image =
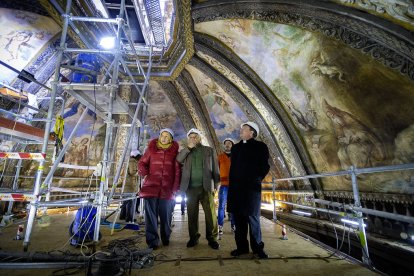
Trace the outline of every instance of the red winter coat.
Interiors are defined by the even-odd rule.
[[[179,188],[181,173],[180,165],[176,160],[176,155],[177,157],[179,147],[177,142],[173,141],[171,147],[165,150],[160,149],[156,146],[158,139],[155,139],[150,142],[146,151],[139,161],[138,168],[139,175],[146,176],[140,192],[140,197],[147,198],[174,199],[173,195]]]

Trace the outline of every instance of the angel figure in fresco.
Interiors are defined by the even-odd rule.
[[[336,66],[327,64],[326,60],[322,52],[321,51],[319,59],[317,58],[313,59],[310,65],[311,69],[311,74],[317,74],[326,76],[332,79],[336,78],[341,82],[347,83],[346,82],[344,78],[344,74],[341,69]]]
[[[22,58],[22,53],[29,48],[35,48],[28,43],[34,35],[31,31],[23,30],[20,31],[13,31],[6,35],[5,38],[5,42],[4,44],[0,46],[4,48],[4,50],[11,56],[6,60],[10,61],[15,60]]]
[[[351,114],[332,106],[324,99],[323,105],[323,109],[328,118],[331,120],[334,131],[338,144],[338,150],[337,155],[340,161],[342,169],[348,169],[352,165],[356,166],[360,168],[372,167],[375,163],[374,161],[379,162],[385,160],[385,154],[382,143],[375,133],[370,130],[370,129]]]
[[[218,123],[224,125],[225,132],[231,132],[235,130],[239,124],[239,120],[236,114],[232,111],[229,103],[226,99],[225,96],[220,94],[218,85],[214,81],[211,85],[205,84],[206,89],[203,89],[202,92],[203,98],[210,109],[215,118]]]
[[[84,137],[79,143],[78,142],[75,148],[75,164],[78,165],[83,165],[87,163],[88,154],[88,148],[89,138]]]

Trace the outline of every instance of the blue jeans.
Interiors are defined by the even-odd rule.
[[[227,202],[228,186],[222,186],[224,185],[220,186],[218,197],[219,201],[218,210],[218,224],[219,226],[223,226],[224,222],[225,207]],[[231,224],[233,227],[234,223],[234,219],[232,215],[230,213],[229,215],[231,219]]]

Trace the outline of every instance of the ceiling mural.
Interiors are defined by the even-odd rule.
[[[287,110],[306,144],[307,149],[316,167],[319,172],[330,172],[347,169],[353,164],[358,167],[369,167],[414,162],[413,138],[414,111],[411,107],[414,101],[413,84],[409,79],[389,69],[367,56],[336,41],[319,34],[303,30],[299,28],[281,24],[253,20],[235,19],[200,23],[195,25],[196,31],[214,36],[230,48],[260,76]],[[405,193],[414,193],[414,177],[411,173],[399,174],[398,178],[390,174],[360,176],[360,185],[361,191]],[[351,190],[350,180],[346,178],[332,178],[323,182],[324,190]]]
[[[148,137],[152,139],[159,136],[159,131],[163,128],[171,128],[175,133],[175,140],[179,140],[186,139],[186,133],[183,125],[172,103],[167,95],[168,91],[166,91],[155,81],[150,81],[148,100],[149,105],[146,119],[145,121],[148,126]]]
[[[273,160],[274,164],[280,164],[283,168],[288,167],[292,176],[300,176],[305,174],[297,155],[290,143],[290,139],[286,135],[283,126],[279,120],[275,117],[267,105],[262,101],[258,97],[242,79],[234,72],[222,64],[216,59],[208,55],[201,51],[197,51],[197,55],[217,70],[221,74],[227,78],[232,84],[236,86],[251,103],[266,123],[271,129],[273,134],[278,141],[278,148],[275,147],[270,150],[275,152],[270,156]],[[262,137],[264,140],[270,137]]]
[[[203,99],[210,116],[212,123],[214,129],[219,141],[223,141],[225,138],[230,137],[237,141],[240,139],[240,124],[248,120],[246,116],[242,111],[224,90],[214,81],[209,77],[191,65],[187,65],[186,68],[190,73]]]
[[[51,18],[28,12],[8,9],[0,8],[0,26],[8,26],[0,29],[0,53],[1,61],[20,71],[28,65],[36,55],[42,52],[42,48],[60,31],[60,28]],[[10,83],[17,77],[17,73],[7,69],[2,71],[0,81]]]

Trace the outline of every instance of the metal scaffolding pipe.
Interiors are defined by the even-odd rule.
[[[51,98],[49,103],[48,114],[45,128],[44,139],[41,153],[46,154],[53,113],[54,106],[57,90],[57,84],[59,80],[60,72],[60,65],[62,61],[63,57],[63,51],[59,49],[57,59],[57,64],[55,70],[54,76],[54,80],[52,83]],[[25,236],[23,244],[24,248],[24,251],[27,251],[35,217],[36,216],[37,208],[35,204],[31,204],[26,228]],[[69,19],[67,15],[70,11],[72,1],[68,0],[66,4],[66,10],[63,22],[63,26],[60,44],[60,49],[62,49],[65,45],[67,34]],[[34,196],[38,197],[39,195],[42,177],[44,168],[45,160],[41,160],[37,171],[33,194]],[[39,199],[34,202],[36,203]]]
[[[74,21],[91,22],[96,22],[105,23],[116,24],[118,23],[117,19],[107,18],[96,18],[86,17],[74,16],[70,16],[70,20]]]
[[[119,66],[120,53],[121,37],[121,32],[124,14],[125,6],[125,0],[121,0],[121,6],[120,13],[118,17],[118,23],[116,37],[116,47],[114,59],[114,65],[111,82],[112,82],[113,86],[110,91],[110,95],[109,108],[107,116],[107,127],[105,137],[105,142],[103,154],[103,166],[102,177],[101,177],[99,194],[97,196],[97,207],[95,228],[93,241],[98,243],[99,237],[99,231],[100,223],[102,212],[102,207],[104,200],[104,188],[107,188],[108,179],[106,177],[108,174],[108,168],[109,144],[110,136],[112,133],[112,122],[113,102],[116,91],[115,90],[115,86],[118,80]]]
[[[352,206],[350,205],[338,203],[320,199],[314,199],[315,203],[337,207],[352,211],[359,211],[365,214],[372,215],[385,218],[394,220],[408,223],[410,224],[414,224],[414,218],[408,216],[397,214],[387,212],[376,210],[365,208]]]
[[[410,164],[405,164],[386,166],[359,169],[355,168],[354,172],[355,170],[356,175],[369,173],[386,172],[404,170],[409,170],[414,169],[414,163],[408,163]],[[294,180],[299,180],[315,178],[327,177],[336,176],[351,175],[353,171],[349,170],[345,170],[347,171],[341,171],[330,173],[324,173],[308,175],[304,176],[300,176],[285,178],[276,179],[275,182],[289,181]]]
[[[334,211],[332,210],[315,207],[304,205],[294,203],[281,200],[274,199],[274,201],[290,205],[298,207],[305,209],[313,210],[326,213],[338,215],[343,217],[343,216],[347,214],[343,212]]]
[[[362,249],[362,257],[363,263],[370,266],[370,261],[368,247],[367,240],[362,213],[359,211],[356,212],[357,217],[360,240],[360,242]],[[351,166],[350,170],[351,172],[352,185],[354,197],[354,203],[357,208],[361,207],[361,205],[359,195],[359,188],[357,180],[357,175],[356,170],[354,166]]]
[[[89,49],[71,48],[66,48],[65,47],[64,52],[77,53],[89,53],[106,54],[110,54],[114,55],[118,54],[118,51],[105,50],[97,49]]]
[[[54,202],[40,202],[36,204],[39,207],[63,207],[80,206],[89,206],[94,204],[90,202],[66,202],[62,203]]]

